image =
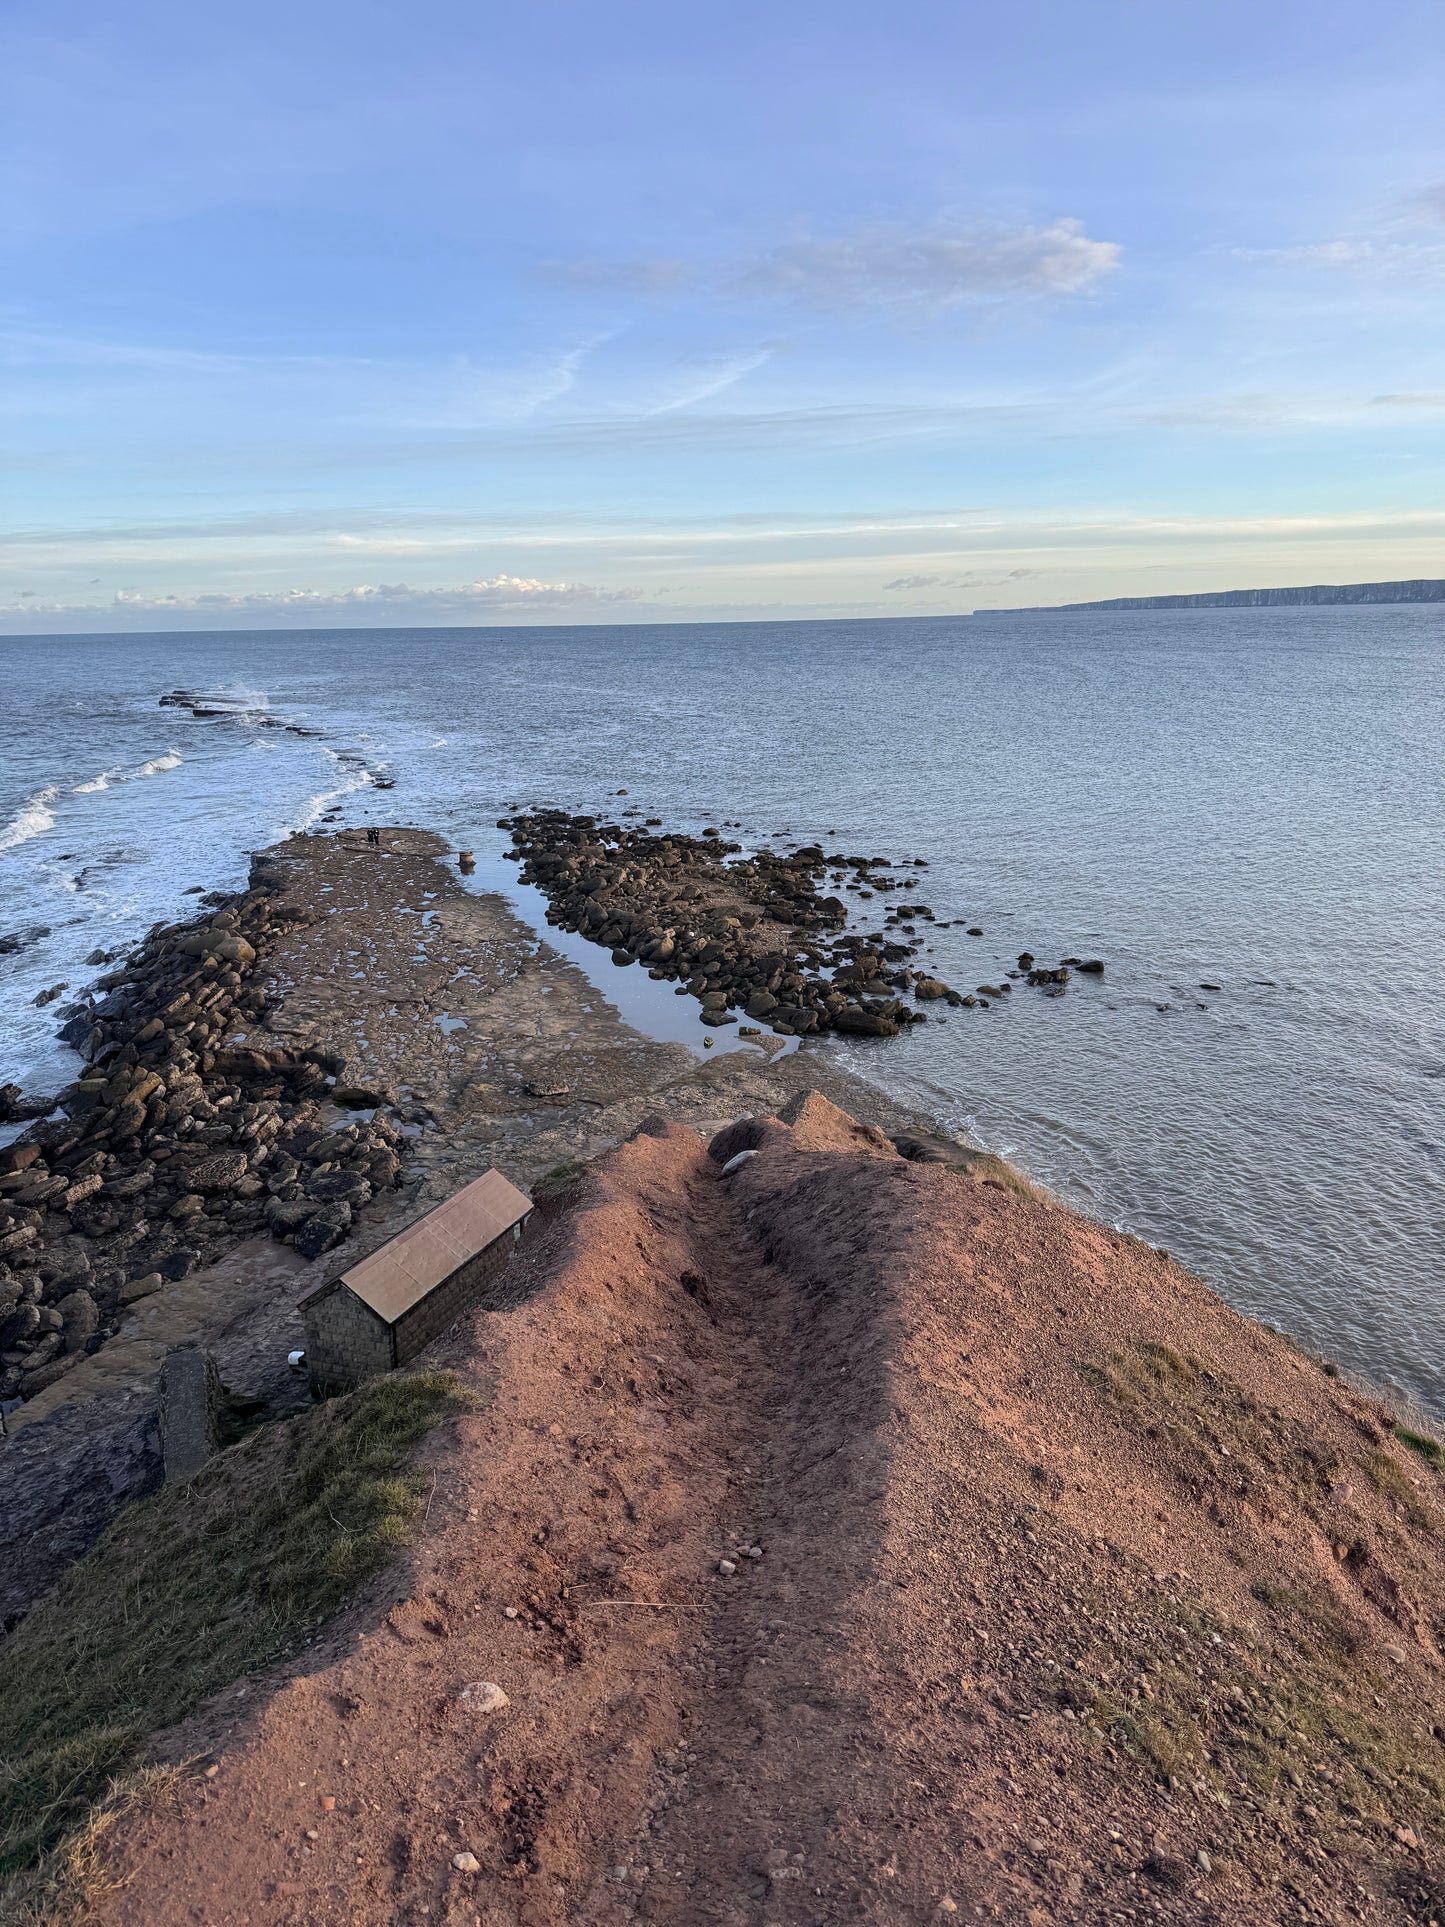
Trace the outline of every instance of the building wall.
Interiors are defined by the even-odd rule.
[[[347,1288],[339,1283],[323,1297],[303,1309],[306,1337],[307,1364],[313,1386],[324,1393],[345,1389],[392,1370],[396,1362],[392,1329]]]
[[[504,1271],[517,1241],[513,1231],[508,1231],[453,1272],[395,1324],[396,1364],[406,1363],[439,1335],[443,1334],[460,1315],[478,1304],[489,1284]]]

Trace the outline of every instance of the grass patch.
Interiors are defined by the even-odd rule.
[[[1402,1424],[1398,1424],[1393,1428],[1396,1439],[1421,1456],[1434,1466],[1439,1466],[1445,1458],[1445,1452],[1438,1441],[1429,1435],[1413,1430]]]
[[[295,1419],[268,1427],[217,1457],[190,1485],[169,1487],[129,1508],[0,1647],[0,1878],[17,1874],[66,1841],[78,1852],[100,1804],[136,1763],[147,1736],[179,1720],[217,1688],[291,1650],[405,1542],[428,1487],[407,1461],[432,1426],[469,1403],[453,1375],[434,1371],[386,1378]]]
[[[531,1187],[534,1204],[541,1205],[561,1203],[569,1199],[576,1191],[590,1167],[586,1162],[567,1157],[542,1174]]]
[[[1396,1503],[1410,1525],[1425,1534],[1434,1530],[1431,1515],[1421,1502],[1406,1473],[1386,1451],[1375,1451],[1366,1455],[1362,1462],[1365,1473],[1379,1492]]]
[[[1232,1515],[1240,1501],[1274,1503],[1282,1486],[1310,1517],[1320,1523],[1322,1506],[1342,1467],[1339,1454],[1312,1437],[1302,1424],[1261,1403],[1227,1375],[1157,1340],[1136,1338],[1128,1350],[1114,1353],[1101,1363],[1081,1365],[1080,1373],[1117,1417],[1168,1449],[1176,1471],[1197,1503],[1215,1499]]]

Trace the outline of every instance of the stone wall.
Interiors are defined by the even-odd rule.
[[[520,1234],[520,1226],[502,1235],[451,1274],[399,1320],[394,1328],[397,1364],[408,1362],[435,1338],[446,1332],[454,1321],[478,1302],[488,1285],[505,1269]]]
[[[391,1328],[339,1281],[302,1307],[306,1333],[307,1364],[313,1385],[324,1393],[345,1389],[392,1370],[397,1361]]]

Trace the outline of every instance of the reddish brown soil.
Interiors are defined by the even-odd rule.
[[[889,1145],[813,1096],[794,1117],[734,1125],[710,1155],[696,1133],[657,1121],[592,1170],[513,1270],[514,1305],[479,1315],[450,1359],[485,1401],[428,1450],[436,1482],[422,1538],[387,1598],[356,1609],[304,1674],[207,1710],[172,1745],[201,1755],[176,1805],[122,1831],[112,1868],[128,1882],[101,1910],[111,1927],[423,1922],[507,1927],[935,1921],[1425,1922],[1439,1917],[1441,1746],[1439,1477],[1387,1432],[1376,1407],[1237,1314],[1163,1256],[999,1181],[898,1158]],[[487,1715],[466,1704],[468,1682],[498,1682],[511,1704]],[[724,1176],[722,1156],[747,1146],[757,1154]]]

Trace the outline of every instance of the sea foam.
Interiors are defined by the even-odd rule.
[[[51,808],[58,794],[57,786],[49,786],[35,793],[0,833],[0,852],[8,851],[54,827],[54,814]]]

